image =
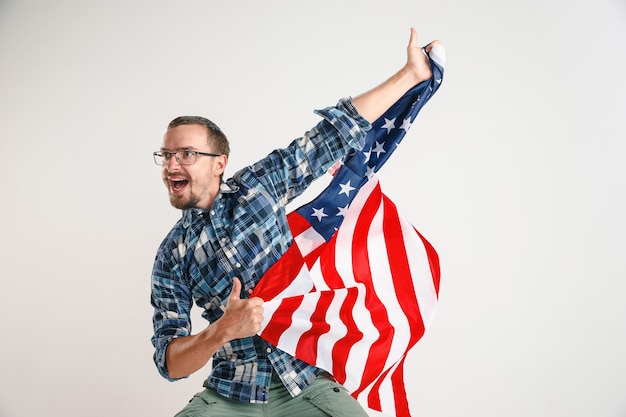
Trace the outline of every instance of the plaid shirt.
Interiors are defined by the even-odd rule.
[[[292,242],[292,237],[286,218],[286,205],[305,190],[312,181],[324,174],[329,167],[353,148],[361,149],[370,124],[359,115],[350,98],[343,98],[336,106],[316,111],[323,119],[311,130],[284,149],[277,149],[260,161],[239,171],[230,179],[223,182],[210,210],[193,209],[183,210],[182,216],[159,247],[153,268],[151,302],[154,309],[152,342],[155,348],[154,361],[161,375],[171,381],[166,365],[166,348],[173,338],[191,335],[190,311],[194,302],[204,310],[202,316],[211,323],[220,318],[232,286],[233,277],[239,277],[243,283],[242,298],[248,295],[271,265],[284,254]],[[212,360],[212,371],[204,385],[229,398],[252,403],[266,403],[273,368],[293,397],[298,394],[322,371],[278,349],[259,337],[253,337],[233,340],[220,348]]]

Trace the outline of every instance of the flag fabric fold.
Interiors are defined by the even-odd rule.
[[[428,54],[434,76],[412,88],[372,125],[362,150],[349,153],[336,170],[330,183],[322,193],[310,202],[287,215],[294,242],[285,254],[267,271],[251,295],[264,298],[265,320],[259,335],[279,348],[305,361],[328,371],[366,407],[391,415],[411,416],[403,380],[404,362],[407,353],[419,340],[432,320],[438,299],[440,273],[437,252],[398,210],[391,200],[385,196],[375,175],[400,143],[421,109],[442,83],[445,51],[441,45],[434,45]]]

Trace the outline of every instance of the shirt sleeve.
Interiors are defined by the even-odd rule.
[[[183,268],[181,260],[185,255],[181,252],[182,244],[170,245],[173,241],[166,239],[157,254],[154,265],[152,275],[151,303],[154,308],[153,323],[154,333],[152,337],[152,343],[155,348],[154,361],[160,374],[170,381],[177,380],[169,377],[166,362],[166,348],[174,338],[191,335],[191,326],[190,313],[192,305],[192,298],[191,291],[183,279]]]
[[[250,176],[261,182],[267,191],[271,193],[275,200],[285,205],[304,192],[313,181],[321,176],[337,161],[341,159],[350,151],[354,149],[358,150],[363,147],[367,133],[371,128],[371,124],[358,113],[351,97],[341,98],[337,105],[314,111],[323,119],[301,137],[293,141],[285,148],[277,149],[260,161],[236,174],[235,177],[245,183]]]

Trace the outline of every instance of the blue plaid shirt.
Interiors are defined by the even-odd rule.
[[[284,254],[292,242],[292,237],[286,218],[286,205],[305,190],[314,180],[324,174],[333,163],[343,157],[350,149],[361,149],[370,124],[359,115],[350,98],[344,98],[335,106],[316,111],[323,119],[311,130],[284,149],[277,149],[260,161],[237,172],[233,177],[223,182],[210,210],[192,209],[184,210],[181,217],[159,247],[153,268],[151,302],[154,308],[152,342],[155,348],[154,361],[161,375],[171,381],[166,365],[166,347],[175,338],[191,335],[190,311],[194,302],[204,310],[202,316],[211,323],[220,318],[232,286],[233,277],[239,277],[243,283],[242,298],[257,284],[268,268]],[[252,403],[266,403],[273,368],[293,397],[298,394],[322,371],[278,349],[259,337],[253,337],[233,340],[221,347],[212,360],[212,371],[204,385],[229,398]]]

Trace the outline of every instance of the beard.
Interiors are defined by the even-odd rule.
[[[170,187],[174,187],[169,181],[169,176],[164,177],[163,180],[165,185],[168,190],[171,205],[176,208],[183,210],[193,208],[197,206],[201,199],[201,196],[195,193],[192,188],[192,183],[191,179],[187,176],[179,173],[175,173],[171,176],[185,177],[187,183],[183,186],[187,189],[188,195],[187,193],[177,194],[173,193]]]
[[[209,208],[204,206],[210,195],[210,181],[205,180],[204,178],[196,179],[185,173],[181,172],[172,172],[170,173],[165,173],[162,179],[169,195],[170,203],[174,208],[183,210],[197,208]]]
[[[170,202],[173,207],[179,209],[184,210],[193,208],[197,207],[200,200],[200,197],[192,193],[189,197],[182,196],[178,196],[170,194]]]

